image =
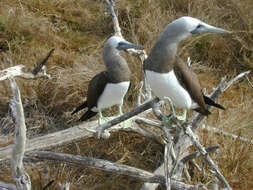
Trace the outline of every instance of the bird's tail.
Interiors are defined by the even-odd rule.
[[[225,108],[221,105],[216,103],[210,98],[206,96],[204,96],[204,100],[207,105],[213,106],[220,109],[225,110]]]
[[[195,111],[200,113],[206,116],[207,116],[212,113],[210,111],[206,109],[202,109],[199,107],[194,109]]]
[[[86,112],[85,113],[79,120],[80,121],[85,121],[91,118],[97,114],[97,112],[94,112],[90,110],[89,110]]]
[[[85,101],[85,102],[75,109],[71,114],[72,115],[87,107],[87,101]]]

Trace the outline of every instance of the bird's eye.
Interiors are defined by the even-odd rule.
[[[200,24],[196,27],[197,29],[201,28],[201,24]]]

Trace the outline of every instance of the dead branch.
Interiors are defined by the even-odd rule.
[[[50,51],[44,59],[39,63],[38,64],[31,72],[23,72],[22,69],[26,66],[22,65],[19,65],[8,68],[1,71],[0,72],[0,81],[5,80],[8,78],[15,77],[20,77],[26,79],[32,79],[44,77],[45,78],[50,78],[50,75],[46,73],[46,69],[45,65],[48,59],[54,50],[55,49],[51,49]]]
[[[92,158],[86,157],[77,156],[69,154],[58,153],[52,152],[32,152],[26,155],[32,159],[47,160],[57,161],[64,162],[73,164],[77,164],[80,168],[80,166],[85,167],[94,168],[119,174],[128,175],[126,176],[131,176],[140,180],[152,183],[156,183],[165,184],[165,178],[162,176],[156,175],[152,173],[126,165],[114,163],[106,160]],[[198,185],[196,186],[184,184],[184,183],[172,180],[171,184],[173,189],[183,189],[187,190],[196,189],[200,186]]]
[[[0,189],[3,190],[17,190],[16,186],[12,184],[8,184],[0,181]]]
[[[86,139],[92,137],[96,137],[96,135],[97,121],[93,121],[91,122],[85,123],[77,125],[67,129],[59,131],[32,139],[29,139],[26,144],[25,151],[27,152],[39,150],[46,150],[50,149],[54,147],[60,146],[71,143]],[[134,122],[137,117],[138,119],[138,116],[137,116],[133,118],[132,126],[126,127],[122,125],[118,124],[113,127],[109,129],[108,128],[109,132],[113,132],[121,130],[128,131],[136,132],[144,136],[150,137],[153,138],[160,138],[160,135],[158,135],[154,133],[148,132],[148,130],[146,130],[140,127]],[[13,147],[13,145],[8,145],[8,146],[0,148],[0,163],[2,163],[7,160],[11,158],[11,154]],[[150,109],[141,114],[142,117],[151,112],[152,110]]]
[[[232,189],[225,178],[219,170],[218,167],[213,161],[208,154],[204,148],[200,143],[198,139],[197,134],[196,136],[188,125],[186,128],[185,126],[185,133],[189,136],[191,140],[197,148],[201,154],[204,158],[211,168],[215,173],[218,179],[222,182],[223,186],[224,187],[228,189]]]
[[[237,140],[238,139],[240,141],[248,143],[253,144],[253,140],[238,136],[234,134],[226,132],[220,129],[214,127],[208,126],[207,126],[203,124],[201,127],[202,130],[213,131],[215,133],[222,134],[222,135],[230,137]]]
[[[186,156],[180,160],[180,162],[185,163],[193,159],[195,159],[195,158],[200,156],[202,154],[198,151],[195,152],[191,154]],[[207,153],[216,151],[218,148],[219,150],[219,146],[211,146],[207,148],[205,148],[205,150]]]
[[[68,182],[64,184],[58,184],[58,185],[60,189],[61,190],[69,190],[70,188],[70,183]]]
[[[22,103],[19,89],[14,79],[10,79],[10,84],[13,95],[13,97],[10,104],[12,118],[15,125],[15,133],[14,146],[12,152],[11,165],[13,170],[14,176],[14,181],[16,182],[16,186],[18,190],[30,190],[31,188],[31,183],[29,175],[25,172],[23,165],[23,159],[25,150],[26,138],[26,128],[24,115]]]
[[[55,49],[53,48],[52,48],[47,55],[42,61],[37,64],[37,66],[30,72],[34,75],[37,75],[42,68],[46,63],[48,59],[51,55]]]

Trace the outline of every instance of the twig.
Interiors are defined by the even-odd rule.
[[[191,154],[186,156],[180,160],[180,162],[185,163],[189,161],[190,160],[195,159],[195,158],[200,156],[202,154],[198,151],[195,152]],[[219,149],[219,146],[211,146],[207,148],[205,148],[205,150],[207,153],[217,151],[215,150]]]
[[[70,183],[68,182],[64,184],[58,184],[59,188],[62,190],[69,190],[70,188]]]
[[[189,126],[186,126],[185,128],[185,132],[190,138],[194,144],[198,149],[206,161],[212,169],[216,174],[218,179],[222,182],[223,186],[228,189],[232,189],[231,188],[225,178],[219,170],[217,166],[212,160],[209,156],[205,149],[204,148],[200,143],[197,136],[195,135]]]
[[[16,186],[12,184],[8,184],[0,181],[0,190],[17,190]]]
[[[232,79],[228,82],[224,84],[223,88],[221,88],[222,92],[223,92],[238,80],[243,77],[247,76],[250,72],[251,71],[247,71],[242,73],[241,73],[234,78]]]
[[[253,144],[253,140],[238,136],[234,134],[226,132],[220,129],[214,127],[208,126],[207,126],[203,124],[201,127],[201,129],[209,131],[212,131],[219,134],[223,134],[222,135],[231,137],[237,140],[237,139],[243,142],[249,143]]]
[[[30,72],[34,75],[37,75],[38,73],[46,63],[48,59],[51,55],[55,49],[53,48],[52,48],[45,58],[43,60],[37,64],[37,66]]]
[[[13,121],[15,125],[15,134],[14,145],[12,153],[11,165],[13,170],[14,176],[14,181],[16,182],[16,186],[18,190],[30,190],[31,188],[31,183],[29,175],[25,172],[23,165],[23,159],[25,150],[26,138],[26,128],[24,115],[22,103],[19,89],[14,79],[9,79],[11,88],[13,94],[13,98],[11,100],[10,106],[11,110],[11,114]]]
[[[25,79],[33,79],[42,77],[46,78],[50,78],[50,75],[46,73],[46,69],[45,64],[49,57],[52,53],[54,50],[53,48],[42,61],[30,72],[23,72],[22,69],[26,66],[22,65],[19,65],[8,68],[1,71],[0,72],[0,81],[5,80],[8,78],[15,77],[21,77]]]
[[[120,30],[118,19],[114,10],[114,1],[112,0],[111,2],[108,0],[104,0],[105,4],[106,2],[107,7],[109,10],[112,17],[112,19],[114,27],[115,35],[118,36],[123,37],[121,33],[121,28]]]
[[[212,185],[211,190],[219,190],[218,181],[218,180],[219,179],[215,178],[212,183]]]
[[[252,89],[253,87],[253,85],[249,79],[247,74],[246,76],[245,74],[245,77],[247,81],[251,87]]]
[[[34,159],[45,160],[51,160],[56,161],[65,162],[73,164],[77,164],[80,167],[85,167],[94,168],[119,174],[128,175],[126,176],[131,176],[140,180],[152,183],[158,183],[165,184],[165,178],[162,176],[156,175],[152,173],[139,169],[130,166],[119,164],[104,160],[86,157],[77,156],[69,154],[58,153],[52,152],[32,152],[28,154],[27,155],[27,156]],[[184,189],[189,190],[198,188],[198,186],[188,185],[181,182],[175,181],[173,179],[171,184],[173,189]]]

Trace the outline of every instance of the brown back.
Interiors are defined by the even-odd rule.
[[[177,78],[180,83],[188,92],[193,100],[198,104],[200,108],[200,112],[204,114],[206,111],[206,107],[200,84],[197,76],[186,63],[181,60],[177,55],[176,58],[174,66],[174,71]]]
[[[87,100],[88,108],[91,109],[95,106],[97,106],[97,103],[98,99],[103,92],[106,85],[108,81],[108,79],[106,71],[104,71],[98,74],[94,77],[93,77],[88,86],[88,91]]]

